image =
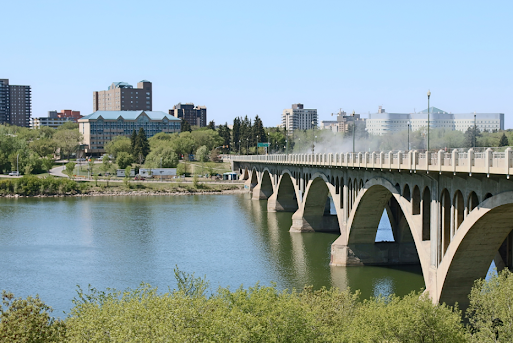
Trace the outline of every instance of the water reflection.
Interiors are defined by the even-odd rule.
[[[330,246],[338,235],[331,233],[289,233],[292,213],[267,213],[267,201],[253,201],[249,194],[239,195],[67,198],[39,199],[0,199],[0,268],[3,274],[0,280],[0,288],[12,291],[18,296],[40,294],[43,300],[61,312],[70,308],[76,285],[86,286],[90,284],[98,289],[135,287],[141,282],[147,282],[164,290],[175,287],[173,268],[177,265],[184,271],[207,276],[214,291],[218,286],[227,287],[252,286],[259,282],[267,286],[273,281],[282,289],[301,289],[308,284],[315,288],[335,286],[341,289],[361,289],[363,298],[387,292],[404,294],[423,286],[420,268],[330,267]]]

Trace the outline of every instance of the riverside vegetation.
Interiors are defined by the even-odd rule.
[[[143,194],[148,193],[202,193],[219,192],[239,189],[243,186],[239,184],[211,184],[199,182],[197,178],[193,178],[193,182],[189,183],[182,182],[160,183],[139,183],[130,181],[122,183],[108,183],[108,181],[77,181],[65,178],[58,178],[51,176],[42,178],[30,175],[27,175],[20,178],[13,178],[0,180],[0,196],[12,196],[16,195],[25,196],[38,196],[102,194],[102,193],[112,195],[117,193],[121,194],[132,193],[139,193]]]
[[[51,309],[37,297],[16,298],[10,293],[3,291],[3,305],[0,309],[0,341],[5,342],[247,342],[511,342],[513,338],[513,318],[511,307],[513,300],[513,275],[507,270],[491,277],[488,281],[480,280],[476,282],[469,297],[470,305],[463,317],[467,324],[463,324],[461,311],[456,307],[433,304],[427,295],[414,292],[404,297],[391,296],[359,301],[359,293],[325,288],[318,290],[307,287],[300,291],[279,291],[275,285],[268,287],[257,285],[248,289],[220,288],[211,294],[206,279],[187,274],[175,268],[178,288],[164,293],[158,293],[157,289],[143,283],[137,289],[100,291],[90,287],[85,291],[78,287],[73,307],[65,319],[56,319],[50,316]]]

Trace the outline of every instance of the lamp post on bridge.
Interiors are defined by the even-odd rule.
[[[256,155],[258,155],[258,149],[259,139],[259,135],[257,135],[256,138],[257,138],[256,151]]]
[[[239,140],[239,154],[240,156],[241,144],[241,140]]]
[[[476,147],[477,135],[477,125],[476,118],[476,114],[474,111],[474,130],[473,134],[474,138],[473,141],[473,145],[474,149]]]
[[[429,89],[427,94],[428,100],[428,112],[427,129],[427,151],[429,151],[430,135],[429,137],[430,127],[430,99],[431,93]]]
[[[353,156],[355,153],[355,128],[356,124],[355,119],[355,113],[354,109],[352,113],[353,121],[353,147],[352,152],[353,150]]]
[[[407,145],[408,151],[411,150],[410,147],[410,126],[411,124],[409,120],[408,123],[408,147]]]
[[[249,136],[247,139],[247,144],[246,155],[250,154],[249,153]]]

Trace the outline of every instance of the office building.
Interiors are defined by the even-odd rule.
[[[446,112],[435,107],[430,107],[429,114],[429,128],[443,128],[449,130],[456,130],[464,132],[475,125],[478,130],[483,131],[493,131],[504,130],[504,113],[471,113],[455,114]],[[417,113],[389,113],[380,107],[377,114],[369,114],[367,121],[367,129],[370,134],[380,135],[408,130],[408,125],[412,131],[418,130],[422,128],[427,128],[428,122],[428,109]]]
[[[52,128],[56,128],[62,125],[67,122],[77,122],[81,118],[80,111],[66,110],[62,110],[61,112],[53,111],[49,111],[47,117],[32,117],[30,120],[30,128],[34,129],[38,129],[44,126],[50,127]]]
[[[281,127],[287,130],[287,133],[291,135],[294,130],[305,130],[312,129],[317,127],[317,122],[318,118],[316,109],[305,109],[303,104],[297,103],[298,104],[293,104],[291,109],[287,109],[283,110]]]
[[[144,129],[147,139],[160,132],[171,133],[176,133],[181,131],[181,121],[166,113],[161,111],[97,111],[89,115],[85,116],[78,120],[79,126],[79,132],[84,136],[83,144],[86,145],[85,153],[90,154],[97,154],[105,152],[104,146],[110,141],[117,136],[124,136],[129,137],[135,129],[137,133],[141,127]]]
[[[125,82],[113,82],[106,91],[97,91],[93,92],[93,111],[138,111],[136,110],[152,111],[152,82],[144,80],[138,83],[136,88]]]
[[[187,103],[183,104],[179,103],[173,107],[174,108],[169,110],[169,114],[170,114],[177,118],[182,119],[188,122],[192,126],[196,126],[203,127],[207,126],[207,110],[206,106],[196,106],[192,103]]]
[[[9,85],[9,79],[0,79],[0,124],[8,123],[9,124],[25,127],[29,126],[31,114],[31,87],[24,85]]]
[[[349,115],[346,114],[346,112],[340,110],[337,114],[337,121],[320,121],[320,129],[325,129],[337,133],[341,132],[344,133],[348,132],[351,127],[352,130],[352,123],[356,120],[358,128],[360,124],[365,124],[365,119],[361,118],[360,114]]]

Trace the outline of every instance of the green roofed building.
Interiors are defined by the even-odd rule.
[[[147,137],[149,138],[160,132],[171,133],[179,133],[181,130],[181,120],[173,116],[161,111],[97,111],[78,120],[80,133],[84,136],[84,143],[88,147],[84,150],[88,154],[99,154],[105,152],[104,146],[116,136],[125,136],[129,137],[135,129],[137,133],[141,127],[143,128]]]

